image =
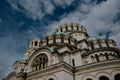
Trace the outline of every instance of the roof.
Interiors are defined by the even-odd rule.
[[[54,34],[59,34],[57,35],[61,34],[68,35],[67,33],[63,32],[54,32]]]
[[[50,47],[47,46],[46,48],[49,49],[52,53],[54,50],[54,48]]]
[[[24,61],[28,59],[29,57],[25,55],[19,59],[21,60],[19,61]]]

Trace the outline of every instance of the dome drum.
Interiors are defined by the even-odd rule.
[[[58,34],[60,35],[56,34],[58,35],[51,35],[46,37],[43,41],[43,46],[50,45],[58,44],[56,45],[69,44],[75,46],[76,44],[76,40],[73,38],[69,36],[67,36],[63,34]]]

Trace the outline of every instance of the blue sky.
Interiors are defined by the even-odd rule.
[[[0,56],[0,79],[4,77],[11,71],[11,67],[14,62],[20,58],[28,47],[29,45],[30,40],[37,38],[43,39],[44,37],[52,32],[57,27],[61,24],[67,22],[76,22],[83,25],[87,28],[88,32],[88,33],[91,37],[94,36],[103,36],[108,38],[113,39],[117,42],[118,47],[120,47],[120,8],[119,3],[120,5],[120,0],[0,0]]]

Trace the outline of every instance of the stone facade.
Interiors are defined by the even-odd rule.
[[[120,49],[118,49],[114,40],[105,38],[103,37],[92,37],[94,38],[89,37],[89,36],[86,29],[82,25],[75,23],[67,23],[60,25],[53,33],[45,37],[43,40],[37,39],[32,40],[29,47],[26,51],[21,59],[15,62],[13,66],[13,71],[4,79],[7,80],[120,80]]]

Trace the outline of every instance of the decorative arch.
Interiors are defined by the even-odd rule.
[[[99,80],[111,80],[106,76],[101,76],[100,75]]]
[[[120,78],[116,76],[118,76],[119,75],[120,77],[120,69],[116,69],[111,72],[111,77],[112,79],[110,80],[120,80]],[[117,77],[119,79],[114,78]]]
[[[96,62],[96,60],[94,56],[93,55],[89,56],[91,57],[91,61],[94,62]]]
[[[82,79],[83,80],[95,80],[93,75],[89,74],[87,74],[83,76]]]
[[[107,61],[109,59],[108,55],[109,57],[108,53],[105,53],[105,57]]]
[[[47,80],[58,80],[56,76],[57,75],[52,74],[50,75],[49,75],[44,79]]]
[[[38,44],[38,41],[35,41],[34,47],[35,46],[39,45]]]
[[[114,59],[113,55],[110,51],[109,56],[109,58],[112,59]]]
[[[98,54],[95,54],[96,61],[99,62],[100,61],[99,58]]]
[[[120,80],[120,73],[119,73],[114,76],[114,80]]]
[[[55,80],[53,78],[49,78],[48,80]]]
[[[34,71],[47,67],[48,63],[48,58],[46,54],[42,53],[43,54],[40,54],[36,57],[35,58],[32,63],[31,65],[32,71]]]
[[[95,77],[95,80],[103,80],[101,79],[105,80],[110,80],[111,78],[109,73],[105,72],[98,72]],[[103,78],[101,78],[101,77],[102,77]],[[107,78],[108,78],[109,79],[107,79]]]
[[[87,78],[86,80],[93,80],[91,78]]]
[[[36,80],[45,80],[43,79],[45,78],[41,77]]]
[[[30,57],[28,61],[28,72],[31,72],[33,70],[31,66],[33,66],[33,62],[34,62],[34,60],[36,60],[35,58],[38,58],[39,56],[43,55],[44,57],[43,58],[45,62],[47,62],[46,64],[47,64],[48,67],[51,64],[51,57],[52,57],[52,53],[50,52],[50,50],[47,49],[41,49],[36,51],[36,52],[35,52]],[[36,62],[37,65],[37,62]],[[46,60],[47,59],[47,60]],[[46,61],[45,60],[46,60]],[[48,62],[47,62],[48,61]]]
[[[102,54],[101,52],[99,56],[100,60],[101,61],[105,60],[103,52]]]

